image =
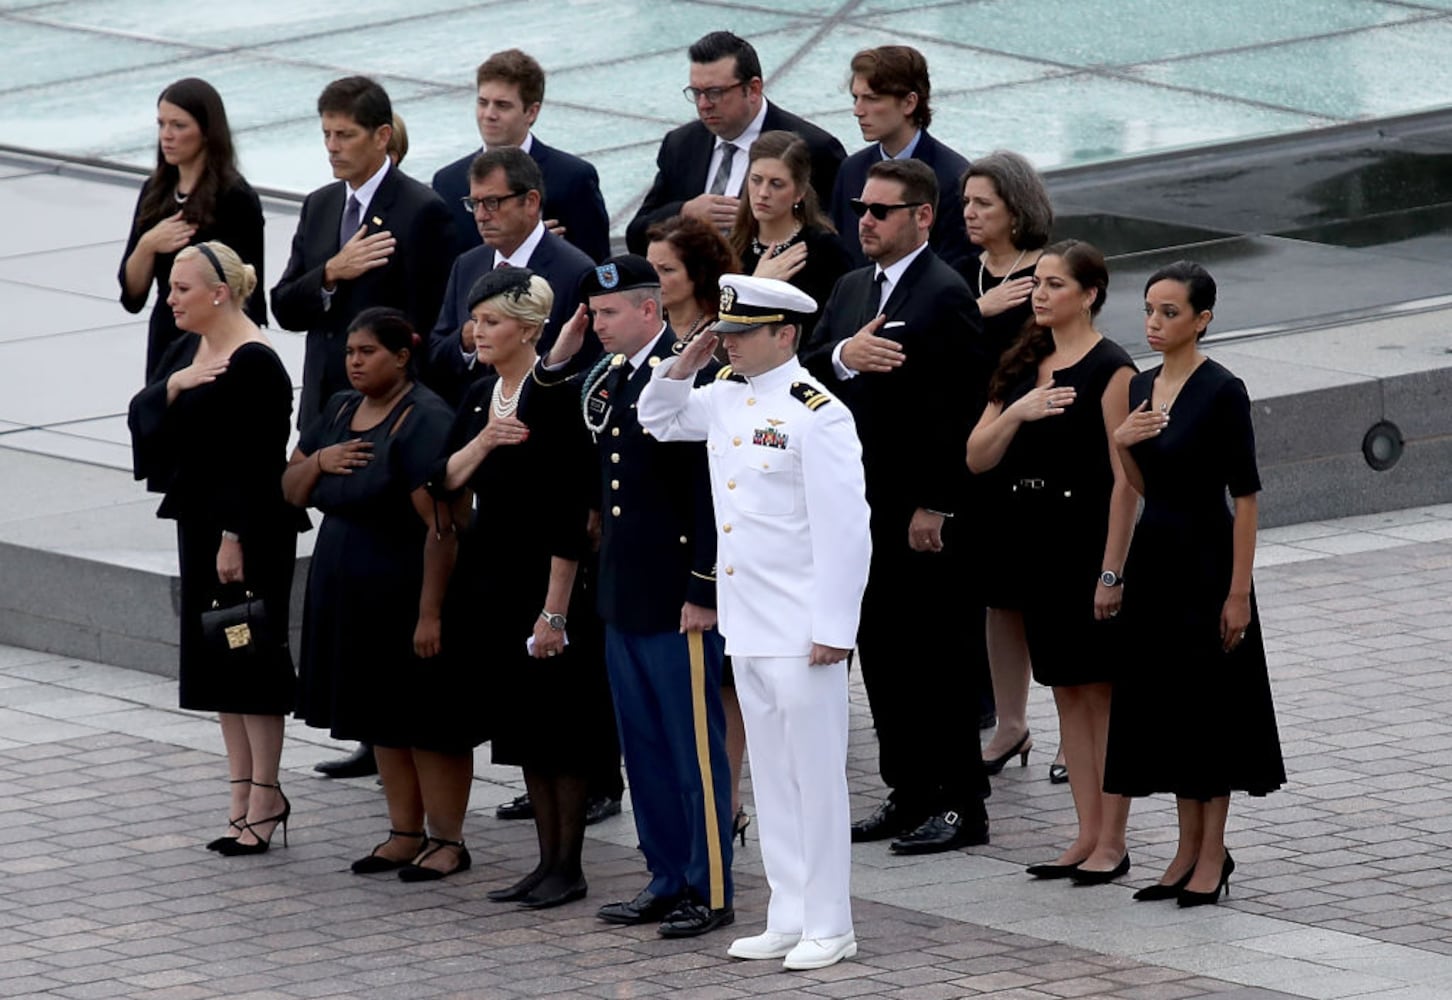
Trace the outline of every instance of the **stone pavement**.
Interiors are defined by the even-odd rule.
[[[599,903],[635,893],[643,879],[629,813],[591,828],[586,850],[589,900],[539,915],[485,901],[484,889],[512,881],[532,864],[531,825],[495,821],[491,808],[519,791],[517,773],[480,763],[468,833],[474,870],[441,884],[415,886],[346,871],[384,829],[380,794],[371,781],[325,782],[308,769],[336,748],[315,732],[292,726],[284,762],[295,817],[290,846],[256,858],[218,859],[200,846],[219,831],[226,799],[220,739],[211,719],[175,709],[174,683],[153,676],[8,646],[0,652],[0,996],[93,998],[532,997],[752,996],[1072,998],[1265,1000],[1281,997],[1440,1000],[1452,994],[1452,693],[1445,643],[1452,637],[1452,505],[1263,531],[1257,579],[1291,785],[1265,800],[1235,799],[1229,840],[1239,866],[1226,903],[1198,911],[1129,901],[1130,890],[1154,879],[1174,848],[1173,803],[1167,798],[1137,802],[1129,830],[1135,867],[1127,884],[1088,889],[1030,882],[1020,866],[1052,856],[1070,835],[1069,792],[1046,781],[1056,736],[1048,692],[1035,690],[1030,711],[1036,742],[1030,768],[1009,767],[994,783],[992,846],[924,859],[893,859],[880,844],[854,849],[859,959],[817,973],[785,974],[773,963],[736,963],[723,956],[731,931],[688,942],[661,941],[651,929],[608,929],[592,917]],[[875,754],[864,697],[855,686],[850,770],[857,812],[876,801]],[[738,854],[738,928],[750,933],[764,922],[764,887],[754,840]]]

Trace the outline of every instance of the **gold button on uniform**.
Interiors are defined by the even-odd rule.
[[[737,487],[734,479],[727,481],[727,486],[729,490],[733,490]]]
[[[620,436],[621,431],[619,427],[614,427],[611,431],[612,436],[616,437]]]
[[[725,571],[726,575],[731,576],[729,575],[734,575],[734,568],[729,565],[725,567]]]
[[[611,489],[619,489],[620,485],[619,480],[611,480]]]
[[[754,406],[756,403],[756,399],[753,397],[746,399],[747,406]]]
[[[743,440],[739,437],[733,437],[733,446],[740,446]]]
[[[681,544],[688,544],[688,537],[683,535],[684,536],[680,536],[679,540]]]
[[[732,525],[729,523],[724,523],[722,529],[724,533],[730,533],[732,530]]]
[[[613,516],[619,517],[621,513],[621,508],[618,506],[614,506],[610,509]]]
[[[611,453],[610,459],[612,463],[619,463],[621,459],[619,453]]]

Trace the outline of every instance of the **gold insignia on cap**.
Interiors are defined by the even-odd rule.
[[[737,300],[737,291],[732,287],[728,285],[721,288],[719,304],[719,311],[722,313],[727,313],[731,311]]]

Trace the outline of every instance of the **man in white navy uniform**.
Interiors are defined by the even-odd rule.
[[[753,769],[762,858],[771,891],[765,933],[733,941],[728,954],[743,959],[783,959],[785,969],[820,969],[857,954],[850,907],[850,850],[846,761],[848,734],[847,657],[855,640],[872,547],[859,441],[850,411],[826,393],[795,358],[800,318],[817,310],[812,298],[783,281],[737,275],[722,276],[719,318],[710,335],[698,336],[678,357],[661,363],[636,404],[640,424],[662,440],[706,440],[717,524],[717,620],[733,662]],[[719,339],[731,362],[712,383],[693,389],[694,374],[708,362]]]

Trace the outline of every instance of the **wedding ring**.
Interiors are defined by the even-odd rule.
[[[1054,405],[1053,400],[1046,398],[1046,409],[1053,409]]]

